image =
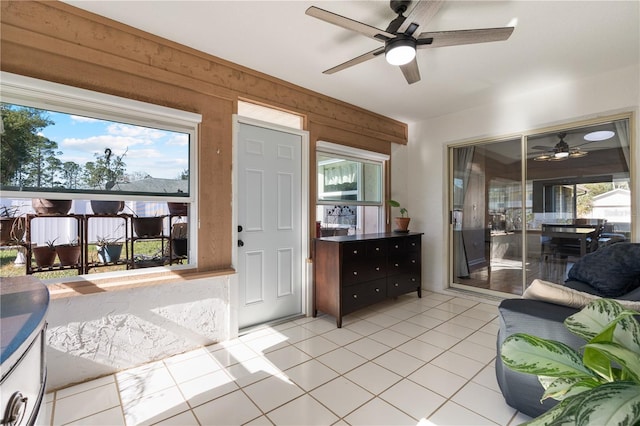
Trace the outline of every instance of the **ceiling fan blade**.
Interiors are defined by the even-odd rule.
[[[343,63],[327,70],[323,71],[324,74],[332,74],[345,69],[374,58],[379,55],[384,53],[384,47],[382,47],[366,53]]]
[[[350,30],[380,41],[384,41],[395,37],[395,35],[374,27],[368,25],[317,7],[311,6],[304,12],[308,15],[345,29]]]
[[[398,33],[405,33],[409,28],[411,24],[415,24],[417,26],[425,25],[436,15],[443,3],[443,0],[424,0],[422,1],[418,1],[412,10],[402,24],[398,29]],[[409,35],[413,34],[417,28],[414,28]]]
[[[421,77],[416,59],[414,58],[412,61],[404,65],[401,65],[400,67],[403,74],[408,83],[408,84],[412,84],[416,82],[420,81]]]
[[[490,42],[507,40],[512,34],[514,27],[504,27],[500,28],[477,29],[467,30],[442,31],[434,32],[422,32],[418,38],[418,48],[429,48],[450,46]],[[431,44],[421,44],[420,41],[426,39],[432,39]]]
[[[530,147],[529,149],[533,150],[544,151],[548,151],[553,152],[555,148],[551,147],[538,145],[536,146]]]

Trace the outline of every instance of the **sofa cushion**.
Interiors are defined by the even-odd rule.
[[[591,294],[575,290],[558,284],[536,279],[531,284],[526,290],[523,295],[523,299],[532,299],[580,309],[584,307],[593,300],[601,298],[596,295]],[[631,310],[640,311],[640,301],[620,300],[616,300],[624,307]]]
[[[617,243],[602,248],[586,255],[573,265],[568,274],[569,280],[577,280],[588,284],[595,289],[600,296],[614,298],[619,297],[635,289],[640,287],[640,244],[634,243]]]

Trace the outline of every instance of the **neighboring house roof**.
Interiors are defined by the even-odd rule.
[[[114,188],[115,190],[131,192],[139,192],[160,194],[163,193],[173,194],[178,193],[187,193],[189,189],[188,186],[188,180],[155,178],[151,177],[140,180],[123,183],[118,183]]]
[[[631,206],[631,194],[629,190],[623,189],[614,189],[614,190],[603,193],[593,197],[593,207],[616,206]]]

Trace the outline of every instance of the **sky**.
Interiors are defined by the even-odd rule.
[[[155,178],[178,179],[182,171],[188,169],[189,147],[189,134],[126,124],[49,111],[48,116],[55,124],[42,129],[40,134],[58,143],[58,149],[64,153],[58,157],[62,162],[73,161],[83,166],[87,161],[95,161],[95,154],[103,154],[106,147],[112,150],[112,159],[127,152],[123,160],[126,165],[126,174],[139,172],[148,174]]]

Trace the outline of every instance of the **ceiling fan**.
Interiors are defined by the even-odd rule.
[[[571,147],[564,140],[568,133],[562,132],[557,135],[559,139],[555,146],[551,148],[544,146],[535,146],[530,149],[537,150],[541,150],[545,152],[533,158],[534,161],[563,161],[569,158],[577,158],[586,156],[589,153],[580,149],[580,147],[591,142],[588,142]]]
[[[428,32],[422,32],[415,36],[418,28],[425,25],[433,18],[440,8],[444,0],[428,0],[418,1],[407,17],[403,15],[407,10],[412,1],[408,0],[390,0],[390,7],[398,16],[390,22],[385,31],[314,6],[309,7],[306,11],[308,15],[351,31],[356,32],[384,43],[384,46],[359,56],[323,72],[325,74],[332,74],[384,54],[388,63],[400,66],[402,72],[409,85],[421,80],[416,58],[416,49],[420,49],[489,42],[507,40],[513,32],[514,27]]]

